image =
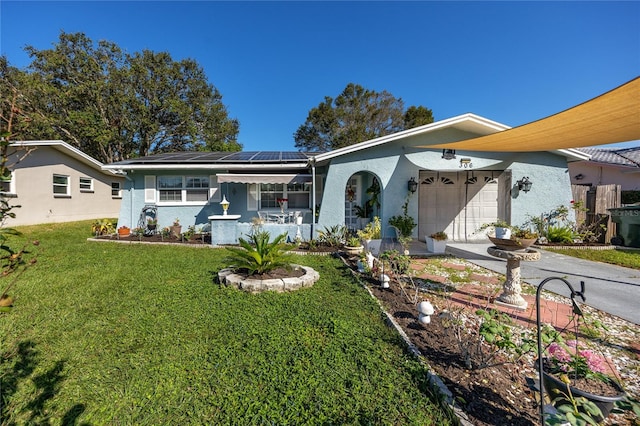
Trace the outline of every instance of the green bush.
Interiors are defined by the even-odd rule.
[[[319,243],[330,247],[338,247],[344,243],[346,239],[347,233],[347,228],[343,225],[333,225],[335,226],[325,227],[324,230],[318,232],[318,239],[317,237]]]
[[[547,229],[547,238],[549,242],[560,243],[573,243],[574,237],[573,229],[569,226],[549,226]]]
[[[621,191],[621,203],[624,204],[631,204],[640,203],[640,191]]]
[[[239,237],[240,248],[236,247],[227,247],[226,250],[230,253],[227,260],[233,264],[236,268],[245,269],[251,274],[262,274],[267,273],[275,269],[290,266],[290,256],[286,251],[287,246],[283,242],[288,234],[284,233],[279,235],[272,241],[270,241],[271,237],[269,232],[265,231],[260,231],[250,235],[249,241]]]
[[[393,216],[388,220],[389,225],[396,227],[400,233],[402,238],[408,238],[412,236],[413,231],[417,224],[412,216],[408,215],[408,204],[409,200],[408,197],[402,207],[403,215],[397,215]]]

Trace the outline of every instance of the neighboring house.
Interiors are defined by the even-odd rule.
[[[559,205],[569,205],[572,198],[567,162],[588,159],[587,155],[572,149],[535,152],[489,152],[434,149],[429,146],[471,139],[505,130],[509,127],[470,113],[324,153],[274,152],[208,153],[190,152],[157,155],[107,164],[104,169],[127,175],[119,221],[123,225],[138,226],[146,206],[157,209],[159,227],[169,226],[177,217],[183,226],[203,226],[209,223],[209,216],[222,214],[221,199],[230,201],[229,215],[239,215],[237,237],[248,232],[257,217],[279,216],[281,200],[287,200],[282,211],[299,212],[304,218],[300,229],[284,220],[282,229],[290,234],[300,230],[305,240],[331,225],[344,224],[351,228],[360,227],[356,206],[362,206],[375,195],[380,204],[368,216],[379,215],[384,233],[389,236],[388,219],[402,213],[402,206],[407,201],[407,212],[419,223],[413,235],[421,240],[431,233],[444,230],[451,239],[458,241],[484,239],[485,235],[476,231],[482,223],[504,219],[515,225],[524,223],[528,217],[551,211]],[[519,184],[526,178],[533,183],[530,192],[520,191]],[[409,182],[417,182],[415,194],[409,191]],[[376,188],[375,180],[380,189],[378,195],[366,190]]]
[[[11,143],[8,154],[8,165],[12,172],[11,180],[3,182],[0,195],[8,200],[10,205],[22,206],[13,210],[16,214],[16,218],[6,218],[6,225],[11,226],[73,221],[102,218],[114,218],[119,215],[124,177],[102,169],[103,164],[59,139],[50,141],[31,141]]]
[[[590,156],[590,158],[583,160],[569,163],[569,171],[572,184],[594,186],[613,184],[617,184],[621,186],[621,191],[640,191],[640,140],[637,147],[627,148],[579,148],[580,151]]]

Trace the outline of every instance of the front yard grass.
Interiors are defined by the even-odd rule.
[[[38,262],[23,275],[12,292],[16,299],[12,313],[0,315],[0,386],[2,399],[1,424],[388,424],[452,425],[448,415],[437,405],[426,384],[426,369],[405,352],[401,339],[384,323],[378,306],[337,258],[299,255],[295,261],[316,268],[321,278],[313,287],[286,294],[266,293],[253,295],[211,283],[216,272],[223,267],[224,252],[219,249],[88,242],[90,222],[22,227],[26,238],[41,240]]]
[[[640,250],[626,249],[604,250],[574,249],[558,249],[547,247],[544,250],[569,256],[593,261],[597,261],[635,269],[640,269]]]

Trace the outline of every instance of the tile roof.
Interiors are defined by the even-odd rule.
[[[636,167],[640,168],[640,145],[639,147],[625,148],[596,148],[592,147],[586,148],[579,148],[578,150],[587,154],[591,155],[590,161],[601,163],[620,165],[630,167]]]

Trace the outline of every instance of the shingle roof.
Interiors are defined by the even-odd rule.
[[[590,161],[609,164],[623,165],[629,167],[640,167],[640,146],[636,147],[628,148],[596,148],[592,147],[588,148],[579,148],[579,150],[587,154],[591,155]]]

